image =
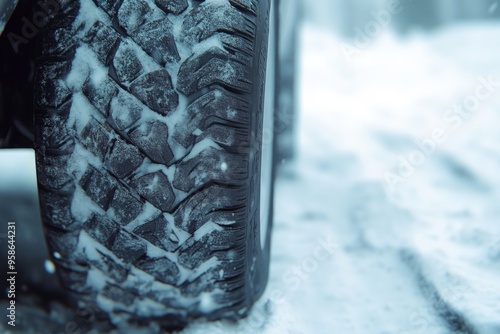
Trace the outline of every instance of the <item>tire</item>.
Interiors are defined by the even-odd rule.
[[[298,113],[297,90],[298,56],[298,49],[299,29],[301,18],[301,0],[278,0],[279,16],[279,45],[278,47],[279,53],[278,86],[277,105],[275,118],[276,140],[276,151],[275,158],[278,165],[285,161],[289,161],[295,159],[296,147],[296,132]]]
[[[265,242],[260,239],[260,185],[263,115],[270,0],[149,0],[145,1],[127,0],[46,0],[55,14],[43,33],[37,67],[35,98],[35,140],[40,204],[46,239],[61,283],[79,307],[92,308],[116,324],[130,323],[149,324],[153,319],[167,329],[181,328],[194,318],[237,319],[246,316],[265,288],[268,275],[271,221],[267,222]]]

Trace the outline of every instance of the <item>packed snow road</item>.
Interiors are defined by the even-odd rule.
[[[296,162],[282,162],[277,186],[270,280],[266,294],[254,309],[250,318],[237,324],[224,322],[191,324],[183,333],[386,333],[500,333],[500,211],[497,206],[500,199],[500,132],[500,78],[499,45],[491,43],[500,33],[500,26],[491,24],[451,27],[427,34],[415,34],[403,39],[388,33],[373,41],[372,46],[347,59],[342,47],[349,43],[315,27],[306,26],[302,34],[301,84],[298,149]],[[53,309],[47,319],[62,324],[70,321],[60,309]],[[31,312],[33,320],[43,312]]]
[[[500,195],[500,152],[498,144],[500,140],[500,79],[499,46],[490,44],[500,32],[500,25],[470,25],[451,27],[427,34],[414,34],[405,39],[388,33],[373,42],[372,46],[347,59],[342,47],[349,42],[313,27],[306,27],[302,36],[301,102],[299,156],[294,164],[284,163],[277,186],[276,212],[271,277],[267,294],[248,322],[250,328],[260,326],[265,333],[500,333],[500,232],[498,203]]]

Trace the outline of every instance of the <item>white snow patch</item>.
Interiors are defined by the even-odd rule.
[[[153,258],[161,258],[165,257],[166,252],[162,249],[153,245],[148,243],[147,246],[147,253],[148,257]]]
[[[49,260],[45,260],[44,265],[45,270],[50,274],[54,274],[56,270],[55,266],[53,262]]]
[[[191,236],[192,235],[182,229],[178,228],[175,224],[175,222],[174,218],[171,214],[167,213],[164,213],[163,216],[167,221],[169,225],[169,226],[173,231],[174,232],[179,244],[184,244]]]
[[[200,298],[199,309],[202,313],[209,314],[214,311],[220,308],[220,306],[215,300],[214,296],[214,292],[205,292],[200,295],[199,300]]]
[[[211,49],[212,48],[218,48],[222,50],[225,50],[224,46],[221,40],[220,39],[219,35],[215,35],[213,36],[208,38],[197,44],[193,47],[192,52],[196,55],[202,54],[203,53]]]
[[[211,221],[206,223],[196,231],[195,230],[194,237],[195,241],[199,241],[204,237],[216,231],[223,231],[223,228],[217,224],[216,224]]]
[[[107,278],[105,274],[97,269],[92,267],[88,272],[86,284],[91,287],[96,291],[102,291],[105,287],[107,283]]]
[[[191,282],[195,281],[195,280],[208,271],[220,265],[220,261],[215,256],[210,259],[204,263],[199,266],[188,278],[188,281]]]
[[[85,96],[80,92],[75,92],[73,96],[72,104],[68,121],[67,125],[69,128],[73,128],[79,133],[83,130],[92,119],[92,117],[98,119],[102,119],[103,117],[89,102]]]
[[[222,226],[230,226],[236,224],[236,221],[233,221],[224,220],[220,221],[217,221],[216,224]],[[235,215],[233,214],[232,214],[233,216]]]
[[[190,153],[185,158],[186,161],[192,159],[196,157],[202,152],[207,149],[212,147],[218,150],[221,150],[220,146],[211,139],[210,138],[206,138],[195,144]]]
[[[77,186],[74,193],[73,199],[71,205],[71,212],[76,221],[84,222],[90,219],[93,213],[97,213],[104,214],[104,211],[96,203],[91,200],[81,187]]]
[[[96,4],[91,0],[81,0],[80,3],[80,8],[79,13],[74,23],[74,27],[79,27],[83,26],[84,28],[81,34],[89,30],[92,25],[98,20],[111,26],[111,22],[108,16],[103,10],[96,6]]]
[[[143,206],[143,210],[139,216],[126,226],[126,229],[131,232],[140,226],[147,222],[151,221],[155,218],[159,216],[162,212],[154,206],[147,202]]]
[[[89,76],[90,77],[94,85],[99,86],[107,77],[108,72],[107,68],[102,65],[96,57],[95,52],[85,45],[81,45],[76,51],[74,61],[73,59],[71,70],[66,78],[65,83],[68,88],[76,90],[80,88]]]

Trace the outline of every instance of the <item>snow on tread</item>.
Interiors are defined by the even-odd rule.
[[[113,84],[111,80],[106,79],[98,85],[92,82],[89,78],[85,83],[83,87],[83,92],[93,106],[98,109],[101,113],[107,117],[112,99],[116,95],[118,91],[117,87]]]
[[[155,316],[166,319],[162,325],[183,324],[193,317],[208,316],[210,311],[216,311],[216,316],[236,318],[247,312],[255,296],[246,292],[253,277],[247,277],[247,254],[255,254],[245,240],[255,232],[248,220],[249,155],[238,151],[248,152],[252,108],[248,100],[252,87],[250,76],[255,57],[253,41],[256,36],[257,1],[208,0],[201,3],[184,0],[135,1],[131,0],[83,0],[75,3],[57,0],[67,17],[55,17],[42,36],[44,47],[38,62],[36,106],[38,174],[41,186],[40,200],[48,245],[63,256],[53,259],[64,286],[97,302],[113,321],[121,321],[124,313],[129,321],[141,321],[147,308],[156,302]],[[210,294],[213,306],[201,305],[201,294]],[[85,58],[79,49],[91,51],[95,60]],[[79,80],[65,81],[69,74]],[[87,64],[87,70],[80,72],[82,63]],[[68,209],[79,206],[78,213]],[[77,160],[75,142],[79,145]]]

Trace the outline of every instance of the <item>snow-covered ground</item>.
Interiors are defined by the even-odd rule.
[[[184,334],[211,333],[398,333],[500,333],[500,130],[500,45],[496,42],[500,33],[500,23],[451,26],[429,34],[415,34],[403,39],[387,32],[375,39],[370,47],[363,49],[349,61],[341,50],[349,40],[341,40],[331,33],[309,25],[303,29],[300,82],[299,148],[296,161],[282,163],[277,186],[270,281],[267,291],[248,319],[238,324],[222,323],[196,323],[184,330]],[[0,188],[32,177],[23,172],[3,173],[13,160],[0,152]],[[17,159],[19,166],[33,166],[32,154]]]
[[[500,167],[500,45],[492,43],[500,33],[500,24],[471,24],[447,27],[429,34],[416,33],[403,40],[387,31],[348,62],[341,47],[350,41],[340,40],[329,32],[307,25],[302,33],[301,90],[301,108],[299,132],[299,152],[297,162],[283,165],[277,185],[275,228],[273,238],[271,276],[267,293],[248,321],[238,327],[240,332],[289,333],[500,333],[500,325]],[[237,330],[227,325],[212,324],[209,331],[219,329],[219,334]],[[452,111],[455,105],[471,105],[470,117],[465,106],[462,116]],[[207,329],[207,324],[188,329],[185,333],[200,333]]]

